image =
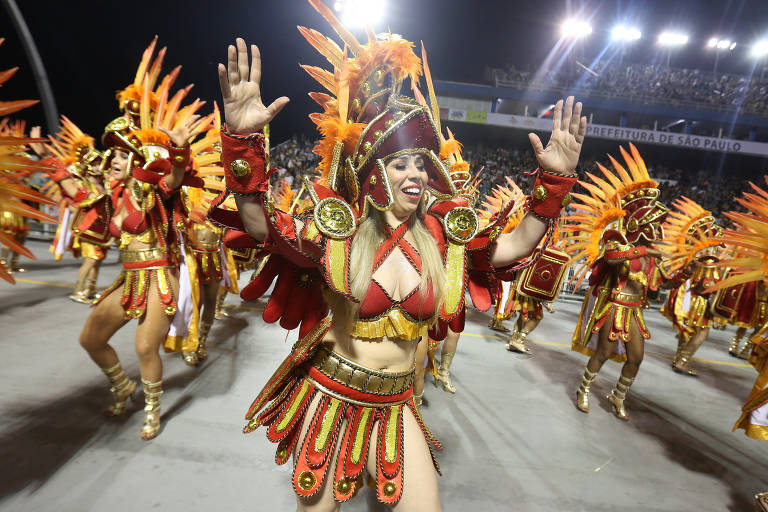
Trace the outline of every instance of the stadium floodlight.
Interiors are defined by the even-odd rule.
[[[707,43],[707,47],[710,48],[720,50],[724,50],[726,49],[730,51],[734,50],[738,44],[736,42],[729,39],[721,39],[717,37],[711,37]]]
[[[681,46],[687,44],[689,37],[685,34],[674,32],[666,31],[661,33],[660,33],[657,40],[658,44],[671,47],[676,46]]]
[[[757,42],[753,45],[752,52],[753,57],[760,58],[768,56],[768,39],[764,39],[766,40],[761,40]]]
[[[592,33],[592,27],[588,22],[572,19],[564,21],[561,27],[561,32],[564,37],[579,38],[585,37]]]
[[[335,10],[341,13],[341,20],[344,25],[351,27],[362,27],[368,25],[374,25],[383,18],[385,9],[385,0],[337,0],[334,5]]]
[[[641,31],[636,28],[632,27],[628,27],[624,25],[618,25],[612,29],[611,34],[612,40],[617,41],[626,42],[635,41],[640,39],[642,35]]]

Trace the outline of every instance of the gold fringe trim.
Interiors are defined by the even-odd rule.
[[[378,319],[370,321],[362,320],[358,320],[354,323],[352,331],[352,337],[371,339],[386,337],[391,338],[397,338],[405,340],[414,340],[422,336],[426,336],[429,326],[427,322],[418,322],[410,319],[398,308],[393,308]]]

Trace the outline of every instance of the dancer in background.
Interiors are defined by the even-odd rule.
[[[185,88],[171,97],[170,90],[172,80],[164,79],[155,93],[154,87],[158,74],[145,73],[137,89],[144,92],[139,101],[139,125],[126,117],[117,118],[107,125],[101,141],[107,149],[103,163],[108,172],[108,188],[114,211],[109,227],[111,234],[120,240],[120,259],[124,268],[114,283],[103,292],[87,320],[80,336],[80,343],[94,362],[104,371],[110,381],[113,402],[106,412],[110,417],[125,413],[125,402],[133,393],[137,384],[124,373],[116,352],[109,343],[112,336],[131,319],[137,319],[135,346],[139,362],[145,400],[145,417],[140,436],[145,440],[154,438],[159,433],[163,367],[159,353],[177,309],[179,253],[176,225],[185,221],[186,213],[178,196],[181,185],[203,187],[203,180],[195,176],[198,166],[193,160],[196,155],[214,151],[215,136],[205,137],[210,146],[196,144],[193,139],[209,128],[215,116],[201,117],[195,113],[204,104],[198,100],[181,109],[181,104],[189,89]],[[154,96],[161,98],[174,97],[173,102],[158,102],[156,110],[152,108]],[[148,66],[152,54],[145,54],[139,69],[155,69]]]
[[[684,196],[672,202],[674,209],[670,212],[663,226],[665,237],[656,246],[667,256],[664,266],[665,271],[674,272],[695,261],[697,268],[687,281],[669,294],[667,302],[661,312],[670,319],[678,333],[678,347],[672,367],[675,372],[697,377],[697,372],[691,367],[689,361],[706,338],[712,325],[714,315],[710,306],[710,294],[709,289],[721,279],[721,271],[717,264],[720,247],[712,241],[722,234],[722,228],[717,225],[712,214],[690,199]]]
[[[580,283],[589,271],[589,288],[572,340],[572,350],[590,356],[576,394],[576,407],[583,412],[589,412],[589,395],[592,384],[603,365],[609,359],[624,363],[618,380],[608,397],[615,415],[622,420],[629,420],[629,414],[625,402],[628,390],[635,380],[644,356],[644,342],[651,337],[643,317],[647,291],[661,254],[649,245],[663,238],[662,221],[669,210],[657,200],[659,194],[658,183],[649,176],[646,166],[634,145],[630,144],[630,153],[620,149],[628,170],[609,156],[614,172],[598,164],[602,176],[589,175],[582,184],[589,194],[574,194],[576,213],[566,218],[569,244],[565,247],[574,262],[584,257],[586,261],[574,277]],[[684,272],[668,283],[671,287],[690,275]]]
[[[77,276],[74,292],[69,297],[76,302],[89,303],[97,297],[96,288],[100,267],[113,241],[109,228],[112,211],[109,195],[105,188],[101,153],[95,149],[93,138],[83,132],[67,117],[62,116],[59,132],[54,136],[49,136],[50,144],[38,144],[33,147],[43,163],[57,167],[59,171],[51,176],[56,185],[56,196],[61,198],[59,225],[51,249],[56,260],[60,260],[65,250],[71,250],[74,256],[84,258]],[[39,133],[39,127],[35,127],[35,133]]]
[[[758,279],[763,286],[768,280],[768,242],[768,193],[765,188],[760,188],[750,183],[751,189],[735,200],[747,211],[743,212],[725,212],[725,217],[732,221],[732,228],[726,229],[718,241],[729,249],[729,254],[716,263],[720,269],[732,269],[732,274],[713,286],[708,291],[727,288]],[[760,441],[768,442],[768,324],[764,324],[748,340],[754,344],[748,359],[758,373],[753,387],[742,408],[741,414],[732,430],[743,429],[747,436]],[[768,510],[768,491],[755,494],[757,510]]]

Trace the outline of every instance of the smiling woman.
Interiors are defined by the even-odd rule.
[[[441,135],[437,103],[428,104],[417,90],[420,74],[425,73],[430,97],[434,97],[427,64],[413,53],[412,44],[390,33],[372,36],[363,44],[356,40],[320,1],[309,0],[342,37],[352,57],[317,31],[299,27],[301,34],[333,64],[333,72],[307,65],[303,68],[335,95],[311,93],[324,110],[311,116],[323,136],[315,151],[322,157],[316,182],[307,183],[315,208],[298,216],[279,211],[269,198],[265,138],[261,131],[289,101],[285,96],[265,107],[260,95],[261,57],[257,46],[251,46],[251,60],[242,38],[228,48],[227,65],[218,65],[227,127],[222,133],[222,155],[228,192],[218,200],[219,205],[233,192],[239,212],[213,208],[210,219],[251,235],[256,245],[272,253],[268,263],[242,296],[256,299],[278,278],[263,317],[288,329],[300,327],[300,339],[248,410],[246,433],[266,425],[269,440],[278,443],[276,461],[281,464],[294,457],[293,486],[300,510],[333,510],[356,494],[366,471],[376,482],[378,500],[403,510],[435,511],[440,509],[431,447],[441,448],[421,419],[413,389],[416,346],[429,330],[436,340],[463,329],[466,290],[482,310],[491,306],[487,282],[532,253],[567,202],[586,127],[580,104],[569,98],[556,104],[552,135],[546,149],[536,135],[530,137],[540,165],[528,212],[513,232],[501,234],[510,205],[482,230],[471,201],[458,195],[445,164],[459,145]],[[416,98],[400,95],[405,81],[410,79]]]

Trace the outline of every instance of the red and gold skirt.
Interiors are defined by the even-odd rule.
[[[214,248],[202,248],[190,247],[197,262],[198,272],[201,284],[208,284],[212,282],[219,283],[223,278],[223,268],[218,243]]]
[[[120,258],[123,265],[123,269],[117,278],[93,304],[97,305],[110,294],[122,286],[121,305],[124,309],[126,319],[141,318],[145,313],[153,278],[166,315],[173,316],[177,309],[177,301],[172,288],[170,272],[176,267],[171,257],[165,249],[156,248],[141,250],[120,250]]]
[[[527,296],[514,292],[512,300],[508,301],[507,307],[509,311],[508,316],[519,311],[524,322],[530,319],[535,319],[539,320],[543,318],[543,309],[542,302]]]
[[[687,316],[684,320],[684,323],[689,327],[707,328],[712,326],[712,315],[710,311],[708,298],[707,297],[692,293]]]
[[[5,211],[0,211],[0,230],[14,236],[21,235],[25,235],[29,229],[27,218],[15,212],[3,210]]]
[[[110,246],[110,244],[103,245],[90,242],[81,238],[76,238],[73,244],[73,249],[82,257],[101,261],[105,259]]]
[[[261,425],[267,426],[267,439],[278,444],[275,459],[278,464],[285,464],[295,451],[296,457],[292,480],[296,495],[309,498],[321,490],[326,478],[331,478],[335,501],[345,502],[355,495],[362,482],[373,429],[377,428],[376,465],[377,498],[384,504],[396,504],[402,496],[404,482],[403,415],[407,407],[416,419],[429,446],[435,468],[440,472],[432,448],[440,450],[441,446],[429,431],[412,399],[412,386],[415,370],[397,373],[381,372],[360,366],[320,345],[309,360],[297,369],[273,401],[249,422],[244,432],[251,432]],[[305,438],[299,439],[309,406],[318,394],[320,398]],[[338,456],[334,458],[336,447],[340,442]]]
[[[631,324],[635,324],[644,339],[649,339],[651,335],[644,320],[643,313],[644,302],[641,296],[627,293],[613,293],[610,298],[595,311],[594,318],[594,323],[591,329],[592,333],[598,333],[608,320],[613,319],[608,338],[611,342],[619,340],[625,343],[630,341],[631,331]]]

